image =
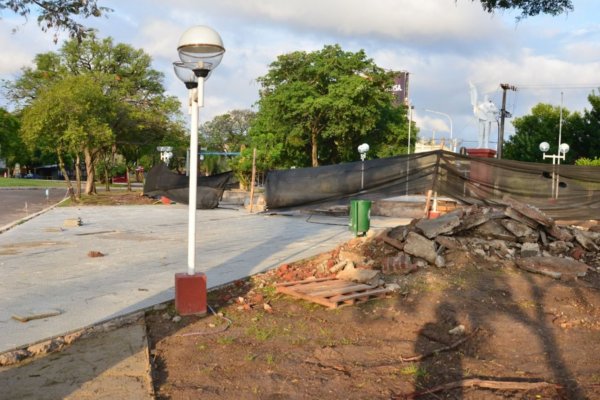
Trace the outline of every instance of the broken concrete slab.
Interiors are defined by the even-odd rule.
[[[598,251],[599,248],[594,241],[594,236],[585,231],[575,228],[570,231],[574,234],[574,239],[585,249],[589,251]]]
[[[514,241],[516,240],[515,236],[506,229],[496,220],[489,220],[475,229],[475,233],[485,238],[490,239],[498,239],[508,241]]]
[[[551,236],[559,240],[569,242],[573,240],[573,235],[566,230],[555,225],[551,225],[553,226],[547,227],[545,228],[547,233]]]
[[[507,207],[504,211],[504,215],[509,218],[527,225],[528,226],[533,229],[538,229],[538,228],[540,224],[537,222],[527,217],[510,207]]]
[[[462,246],[458,240],[452,237],[440,235],[435,238],[435,242],[437,243],[444,248],[453,250],[461,248]]]
[[[370,269],[359,269],[355,267],[353,263],[349,262],[344,269],[337,274],[335,278],[342,280],[355,282],[362,283],[375,286],[378,284],[380,275],[379,271]]]
[[[516,263],[518,267],[530,272],[542,274],[557,279],[566,279],[585,276],[589,268],[585,263],[570,259],[558,257],[529,257],[527,258],[517,259]]]
[[[457,232],[467,230],[481,225],[485,223],[491,219],[491,214],[485,212],[477,211],[463,217],[460,226],[456,230]]]
[[[546,227],[550,227],[555,225],[555,221],[540,210],[536,207],[529,204],[522,203],[505,195],[501,201],[523,215],[533,220]]]
[[[518,241],[527,242],[537,242],[539,238],[539,232],[533,229],[524,223],[515,220],[509,219],[505,219],[500,221],[503,227],[520,240]]]
[[[451,213],[450,214],[446,214],[434,219],[422,219],[417,222],[415,226],[428,238],[431,239],[439,235],[451,232],[454,228],[458,227],[462,223],[458,215]]]
[[[520,254],[522,258],[531,257],[536,257],[540,255],[540,248],[538,244],[536,243],[527,242],[522,244],[521,250]]]
[[[431,264],[435,264],[437,256],[435,242],[426,238],[415,232],[410,232],[407,236],[404,247],[404,251],[409,254],[423,259],[427,261]]]

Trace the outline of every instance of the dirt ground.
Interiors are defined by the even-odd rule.
[[[205,316],[178,317],[173,306],[146,314],[154,388],[158,399],[445,399],[600,399],[600,265],[593,264],[585,277],[560,280],[524,271],[507,259],[494,260],[464,249],[445,250],[445,268],[421,265],[417,270],[402,270],[382,275],[387,284],[397,284],[397,290],[378,299],[332,309],[276,292],[275,283],[324,275],[319,266],[331,267],[341,252],[349,250],[361,253],[370,260],[369,268],[377,268],[396,249],[374,237],[354,239],[328,253],[237,282],[208,294],[209,313]],[[153,204],[157,201],[140,196],[140,192],[112,192],[85,199],[84,204]]]
[[[206,317],[187,316],[179,319],[173,307],[146,315],[157,399],[409,399],[600,399],[600,275],[596,269],[576,280],[557,280],[518,269],[510,261],[492,262],[464,250],[446,252],[447,268],[423,267],[407,275],[395,274],[385,275],[385,281],[399,284],[399,290],[383,298],[332,309],[276,292],[274,282],[292,278],[300,279],[314,273],[316,266],[335,258],[339,248],[329,253],[272,271],[209,293],[208,305],[212,308]],[[374,239],[356,238],[341,247],[362,251],[376,262],[394,249]]]

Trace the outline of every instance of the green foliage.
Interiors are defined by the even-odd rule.
[[[586,157],[582,157],[584,158],[580,158],[575,161],[575,165],[582,166],[600,166],[600,158],[596,157],[592,159]]]
[[[56,149],[68,152],[74,160],[84,148],[90,151],[86,154],[88,179],[94,179],[94,164],[101,159],[108,172],[113,166],[116,153],[124,157],[126,166],[131,169],[140,164],[140,159],[146,154],[156,154],[156,145],[170,145],[177,149],[174,154],[178,157],[185,154],[185,138],[182,117],[179,110],[179,102],[175,97],[165,96],[161,73],[151,68],[151,58],[141,50],[125,44],[114,44],[112,38],[100,39],[91,33],[81,43],[75,40],[65,42],[58,53],[51,52],[36,55],[34,67],[24,68],[21,76],[13,82],[4,82],[10,99],[28,114],[31,120],[35,119],[29,108],[34,107],[47,118],[54,119],[58,122],[51,135],[35,129],[28,133],[29,128],[23,131],[29,143],[41,143],[44,150],[52,149],[51,143],[57,143]],[[83,93],[79,105],[74,97],[69,101],[76,106],[75,111],[81,116],[84,110],[89,119],[78,126],[89,128],[94,120],[105,124],[106,132],[110,131],[111,140],[104,140],[77,145],[72,140],[74,136],[84,137],[86,132],[74,128],[73,116],[60,120],[60,113],[52,116],[41,107],[35,106],[50,88],[56,91],[59,83],[86,76],[96,86],[92,91],[95,97],[100,89],[103,98],[99,99],[99,106],[85,104],[89,96]],[[38,141],[31,132],[39,132],[42,136]],[[95,126],[95,132],[89,138],[97,137],[99,126]],[[110,118],[106,118],[105,112],[110,107]],[[74,114],[65,108],[63,115]],[[57,132],[58,127],[64,131]],[[143,165],[149,169],[150,165]]]
[[[29,155],[19,135],[20,123],[19,119],[14,115],[2,108],[0,108],[0,159],[4,159],[8,167],[11,168],[14,164],[18,162],[22,164],[29,162]]]
[[[61,151],[66,152],[80,152],[84,147],[95,148],[111,143],[114,139],[110,123],[115,117],[116,112],[111,97],[106,95],[102,83],[102,77],[95,79],[90,75],[80,75],[65,78],[54,83],[38,92],[38,97],[23,111],[22,139],[30,149],[37,148],[47,152]]]
[[[548,14],[554,16],[574,10],[571,0],[480,0],[480,1],[485,11],[491,14],[497,10],[511,10],[513,9],[521,11],[521,15],[518,19],[541,14]]]
[[[505,146],[503,150],[504,157],[508,159],[533,162],[542,162],[542,154],[539,149],[539,144],[544,141],[550,144],[549,154],[558,154],[558,147],[560,116],[560,107],[541,103],[532,108],[531,114],[515,119],[513,123],[515,130],[515,135],[505,142]],[[566,156],[565,163],[571,163],[580,158],[594,158],[600,154],[600,96],[593,92],[587,97],[592,107],[581,112],[572,113],[563,108],[563,124],[561,134],[561,142],[569,144],[570,149]]]
[[[36,15],[38,24],[44,32],[53,29],[56,31],[54,38],[56,43],[58,31],[63,29],[67,31],[70,37],[80,41],[91,31],[76,21],[73,17],[99,17],[113,10],[106,7],[98,6],[96,0],[48,0],[44,1],[30,0],[0,0],[0,11],[7,9],[17,14],[26,18],[32,13]]]
[[[212,120],[205,123],[200,127],[200,139],[201,145],[210,151],[235,152],[239,152],[241,147],[248,144],[248,134],[252,121],[256,114],[250,110],[233,110],[225,114],[214,117]]]
[[[321,50],[309,53],[299,51],[279,56],[270,66],[269,72],[258,80],[262,87],[258,112],[250,130],[251,146],[257,148],[259,161],[264,169],[313,166],[351,161],[355,161],[358,156],[356,149],[359,144],[366,142],[371,146],[370,156],[397,154],[405,149],[407,137],[406,107],[394,105],[390,89],[393,84],[393,73],[385,71],[374,64],[362,50],[356,53],[342,51],[339,45],[328,45]],[[248,160],[247,151],[241,158]]]

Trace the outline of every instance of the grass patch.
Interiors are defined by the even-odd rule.
[[[217,343],[221,345],[229,345],[234,343],[235,342],[235,338],[227,336],[225,336],[217,338]]]
[[[426,376],[427,375],[427,371],[423,368],[415,364],[411,364],[404,367],[399,371],[401,375],[408,376],[412,376],[415,378],[421,378]]]
[[[256,324],[251,325],[246,331],[247,335],[252,337],[259,341],[266,341],[272,338],[276,333],[276,327],[268,328],[264,327],[260,327]]]
[[[2,178],[0,181],[0,187],[12,187],[16,188],[23,187],[31,187],[52,188],[57,187],[66,189],[66,182],[59,180],[28,179],[6,178]]]

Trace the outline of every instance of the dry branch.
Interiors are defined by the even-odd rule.
[[[475,387],[488,389],[505,390],[522,390],[526,391],[531,390],[538,390],[548,388],[553,388],[557,389],[561,386],[543,381],[536,382],[522,381],[509,381],[485,380],[474,378],[469,378],[458,381],[448,383],[433,387],[424,391],[410,393],[393,397],[394,400],[407,399],[411,399],[430,394],[461,388],[470,388]]]

